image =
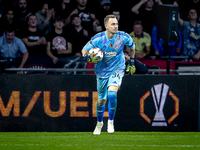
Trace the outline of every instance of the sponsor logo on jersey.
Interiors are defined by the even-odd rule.
[[[117,55],[117,52],[110,51],[112,52],[105,52],[105,57],[112,57]]]

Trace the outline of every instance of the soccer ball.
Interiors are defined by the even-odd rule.
[[[88,55],[92,54],[94,51],[94,56],[97,57],[99,57],[100,60],[104,59],[103,58],[103,54],[102,50],[97,47],[90,49],[88,53]]]

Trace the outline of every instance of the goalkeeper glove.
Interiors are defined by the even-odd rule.
[[[135,59],[134,61],[134,58],[130,58],[132,59],[128,60],[128,64],[126,68],[126,71],[130,73],[128,74],[131,75],[135,73],[136,69],[134,63]]]
[[[92,54],[88,55],[89,54],[84,54],[83,58],[84,57],[86,57],[88,62],[95,64],[99,62],[100,61],[99,57],[95,57],[94,55],[94,51]]]

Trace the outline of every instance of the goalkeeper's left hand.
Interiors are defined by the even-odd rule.
[[[136,69],[134,63],[135,59],[134,61],[134,58],[130,58],[132,59],[128,60],[128,64],[126,68],[126,71],[130,73],[128,74],[131,75],[135,73]]]
[[[82,57],[86,57],[88,62],[95,64],[99,62],[100,61],[99,57],[95,57],[94,55],[94,51],[93,53],[89,55],[87,54],[86,54]]]

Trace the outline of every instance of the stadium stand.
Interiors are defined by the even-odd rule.
[[[12,73],[20,70],[23,71],[23,74],[32,73],[36,73],[61,72],[65,74],[93,74],[92,70],[94,69],[94,65],[89,63],[84,59],[79,56],[74,56],[65,64],[63,68],[53,68],[49,67],[47,58],[42,59],[36,58],[35,61],[28,59],[29,64],[25,64],[24,68],[2,67],[6,64],[7,67],[12,58],[0,59],[0,73]],[[155,54],[150,54],[150,56],[143,59],[137,59],[141,62],[149,66],[148,74],[177,74],[182,75],[184,71],[187,73],[193,74],[199,72],[199,68],[198,68],[200,64],[199,60],[194,61],[192,57],[179,55],[177,56],[171,56],[167,55],[161,56],[155,56]],[[52,31],[53,23],[53,18],[61,14],[67,10],[64,9],[69,7],[67,3],[64,4],[64,1],[60,0],[56,5],[55,2],[48,3],[48,1],[44,0],[27,0],[27,8],[28,12],[34,14],[41,10],[41,8],[45,9],[44,11],[48,16],[48,13],[52,13],[51,8],[55,8],[50,20],[47,22],[51,25],[48,26],[49,32]],[[6,27],[5,24],[14,23],[15,29],[17,30],[16,35],[20,39],[20,22],[15,21],[20,17],[15,14],[15,10],[19,9],[17,1],[11,0],[0,0],[0,26]],[[133,26],[131,23],[138,19],[140,16],[144,16],[146,14],[135,15],[139,13],[133,9],[138,3],[141,6],[135,10],[145,10],[146,3],[143,3],[139,0],[136,2],[134,2],[130,5],[131,2],[129,2],[120,6],[117,1],[111,0],[112,8],[114,10],[119,10],[123,20],[121,20],[129,26]],[[101,1],[97,0],[87,0],[88,11],[92,14],[96,12],[93,10],[101,10]],[[172,5],[174,1],[169,1],[165,0],[161,1],[156,1],[148,0],[149,3],[154,2],[155,7],[159,6],[158,4],[168,5]],[[189,8],[184,11],[185,5],[180,1],[178,2],[180,13],[182,18],[185,19],[184,14],[187,14]],[[13,10],[14,18],[12,15],[10,23],[9,20],[8,10]],[[78,3],[69,1],[74,11]],[[199,2],[195,5],[194,2],[188,2],[188,5],[199,7]],[[148,20],[144,20],[144,30],[148,25]],[[70,28],[66,24],[65,29],[68,34],[71,28]],[[5,29],[1,27],[1,35],[4,36]],[[81,43],[80,37],[78,41],[72,43],[76,43],[75,47]],[[69,33],[66,37],[76,39],[76,37],[72,37]],[[153,7],[153,12],[157,13],[157,8]],[[47,7],[43,8],[43,4],[48,4]],[[155,18],[153,23],[153,24],[157,24]],[[93,32],[90,36],[90,37],[97,33]],[[152,45],[151,49],[154,51],[154,47]],[[197,37],[200,35],[197,30]],[[34,6],[34,10],[29,7]],[[24,22],[28,21],[24,17]],[[69,16],[73,15],[68,12]],[[198,18],[199,20],[199,14],[197,11]],[[127,18],[131,19],[126,21],[126,17]],[[183,31],[179,26],[179,30]],[[180,50],[183,51],[183,46]],[[124,14],[128,12],[127,16]],[[147,30],[150,34],[152,32]],[[75,48],[72,53],[76,51]],[[58,10],[62,8],[62,11]],[[37,28],[40,28],[39,24]],[[143,11],[138,12],[143,13]],[[65,20],[67,17],[65,15]],[[197,19],[197,24],[199,21]],[[26,27],[23,25],[24,29]],[[40,62],[44,61],[44,63]],[[183,3],[186,4],[187,2]],[[129,8],[129,10],[126,9]],[[184,44],[184,38],[183,41]]]

